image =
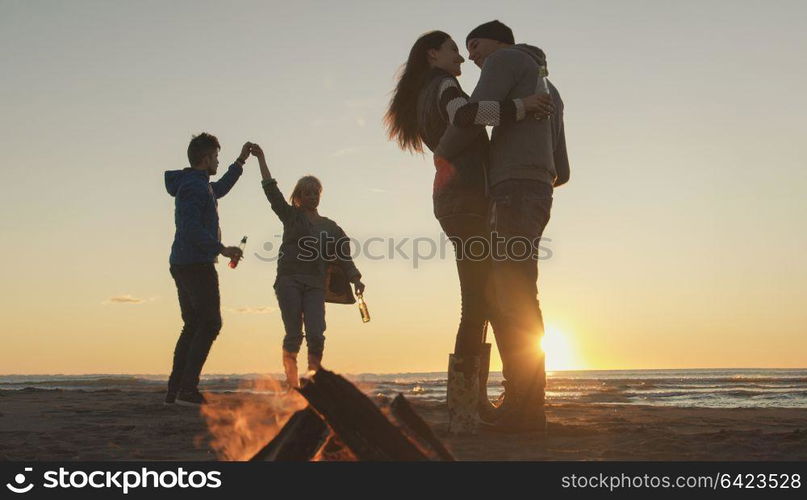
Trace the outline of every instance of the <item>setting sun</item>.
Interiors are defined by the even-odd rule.
[[[546,355],[546,371],[568,370],[579,369],[579,364],[572,346],[567,335],[558,329],[552,326],[547,326],[545,332],[540,344]]]

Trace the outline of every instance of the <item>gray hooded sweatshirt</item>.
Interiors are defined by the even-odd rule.
[[[549,87],[555,109],[550,120],[538,120],[531,118],[494,127],[491,138],[489,182],[491,186],[506,180],[519,179],[537,180],[552,185],[559,185],[567,181],[569,168],[563,124],[563,103],[556,88],[550,82]],[[519,44],[496,50],[488,56],[483,64],[481,77],[469,101],[502,100],[520,98],[536,93],[540,65],[546,64],[539,49],[525,44]],[[469,144],[471,136],[478,132],[478,128],[462,129],[450,126],[442,138],[435,154],[451,159]]]

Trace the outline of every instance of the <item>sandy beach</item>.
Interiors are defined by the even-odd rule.
[[[0,460],[84,460],[107,461],[144,460],[182,460],[201,461],[238,458],[259,447],[286,416],[277,414],[278,408],[289,409],[300,402],[280,405],[276,396],[237,393],[215,395],[215,403],[223,410],[214,417],[202,415],[197,408],[162,405],[163,392],[153,391],[76,391],[26,389],[17,391],[0,391]],[[483,433],[476,436],[456,437],[447,435],[447,415],[444,403],[414,402],[416,408],[459,460],[633,460],[734,461],[807,460],[807,410],[776,408],[674,408],[628,405],[596,404],[557,404],[548,406],[550,434],[545,441],[529,435],[507,436]],[[214,436],[210,430],[212,421],[218,421]],[[238,443],[238,450],[233,453],[232,443]]]

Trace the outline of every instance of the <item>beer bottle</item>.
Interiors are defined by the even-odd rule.
[[[536,94],[544,93],[549,95],[550,93],[547,79],[548,75],[548,71],[546,66],[540,66],[539,71],[536,90]],[[540,115],[536,113],[534,116],[535,119],[541,120],[546,117]]]
[[[363,293],[357,293],[359,308],[361,316],[363,322],[366,323],[370,321],[370,317],[368,309],[366,304],[363,298]]]
[[[229,265],[230,268],[235,269],[237,266],[240,259],[238,258],[231,258]],[[245,235],[242,239],[238,247],[242,250],[242,254],[245,247],[247,240],[247,236]]]

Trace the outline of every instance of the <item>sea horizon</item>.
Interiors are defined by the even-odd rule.
[[[598,404],[730,408],[807,408],[807,368],[718,368],[688,369],[593,370],[551,371],[547,373],[546,399],[548,404]],[[110,391],[163,392],[167,374],[129,374],[95,373],[91,374],[22,374],[0,375],[0,394],[4,391],[76,391],[89,392]],[[343,375],[358,385],[368,396],[381,399],[393,397],[399,393],[416,400],[444,403],[446,399],[446,371],[423,372],[361,373]],[[280,390],[280,373],[212,373],[201,376],[200,390],[212,392],[274,393]],[[494,399],[502,390],[502,372],[490,372],[488,383],[488,395]],[[268,377],[279,383],[262,384]]]
[[[684,368],[645,368],[605,369],[577,369],[547,370],[547,374],[558,373],[589,372],[643,372],[698,371],[751,371],[760,370],[783,371],[792,371],[807,370],[807,366],[802,367],[706,367]],[[50,373],[39,372],[37,373],[0,373],[0,380],[5,377],[66,376],[105,376],[110,375],[119,376],[147,376],[152,377],[163,376],[167,377],[168,372],[160,373],[132,372],[102,372],[68,373],[64,372]],[[428,371],[396,372],[344,372],[336,370],[337,373],[351,375],[393,375],[406,374],[410,375],[440,373],[446,373],[440,370]],[[204,376],[262,375],[282,373],[278,372],[215,372],[201,375]],[[501,371],[491,371],[491,373],[498,373]]]

